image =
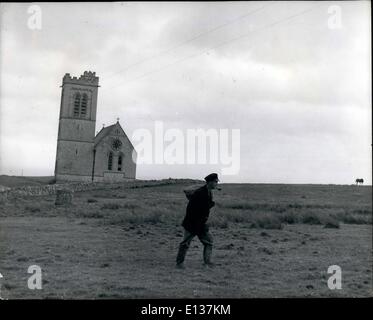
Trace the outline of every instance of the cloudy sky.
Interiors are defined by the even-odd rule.
[[[188,129],[240,130],[240,165],[238,173],[222,177],[224,182],[351,184],[358,177],[371,184],[371,78],[370,2],[291,2],[109,3],[36,3],[41,11],[41,30],[35,19],[36,11],[27,4],[0,4],[0,174],[17,175],[53,175],[54,171],[62,77],[66,72],[78,77],[86,70],[95,71],[100,78],[96,131],[115,122],[117,117],[131,140],[138,129],[146,129],[153,133],[155,121],[162,121],[165,130],[176,128],[185,134]],[[225,164],[138,164],[137,178],[200,178],[212,171],[220,173]]]

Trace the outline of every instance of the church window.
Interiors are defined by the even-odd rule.
[[[74,96],[74,117],[79,117],[80,113],[81,96],[80,93],[76,93]]]
[[[122,142],[118,139],[116,139],[112,141],[112,148],[117,151],[121,148],[122,144]]]
[[[113,159],[113,155],[111,151],[109,154],[108,161],[108,170],[112,170]]]
[[[118,171],[122,171],[122,156],[119,156],[118,159]]]
[[[74,117],[85,117],[87,113],[88,99],[88,95],[85,93],[81,94],[80,92],[76,92],[74,96],[73,109],[73,113]]]
[[[80,110],[80,114],[81,116],[85,116],[87,112],[87,102],[88,98],[87,94],[84,93],[82,96],[81,106]]]

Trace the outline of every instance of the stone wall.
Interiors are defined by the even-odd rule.
[[[80,191],[101,189],[110,187],[112,188],[121,187],[113,184],[109,186],[102,183],[82,182],[76,182],[74,183],[64,183],[51,185],[35,186],[25,186],[13,188],[0,192],[4,197],[9,199],[14,198],[25,196],[37,196],[52,195],[56,194],[57,190],[69,190],[75,192]]]
[[[198,180],[180,179],[149,180],[141,180],[127,179],[129,180],[119,183],[88,182],[60,183],[51,185],[33,186],[25,186],[13,188],[9,188],[6,190],[0,191],[0,200],[3,201],[20,197],[35,196],[55,195],[58,190],[69,190],[74,192],[105,189],[134,188],[140,188],[184,183],[199,182]]]

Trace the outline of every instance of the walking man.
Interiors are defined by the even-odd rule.
[[[216,188],[219,181],[218,176],[215,172],[205,177],[206,184],[195,191],[189,198],[189,202],[187,206],[185,218],[182,223],[184,230],[184,236],[183,241],[180,243],[175,265],[179,268],[185,268],[183,263],[188,249],[193,238],[197,236],[204,246],[203,253],[203,258],[205,266],[213,266],[211,259],[213,240],[208,227],[207,222],[210,210],[215,204],[212,195],[212,190]]]

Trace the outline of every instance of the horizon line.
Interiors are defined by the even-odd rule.
[[[292,182],[254,182],[245,181],[243,182],[220,182],[219,185],[226,184],[259,184],[292,185],[333,185],[348,186],[352,186],[352,185],[356,186],[356,183],[331,183],[299,182],[300,183]],[[158,181],[165,180],[195,180],[203,182],[205,181],[203,179],[193,178],[175,178],[169,177],[167,178],[150,178],[138,179],[134,179],[134,181],[141,181],[160,180]],[[54,175],[49,176],[49,175],[38,176],[38,175],[34,176],[12,175],[4,174],[0,174],[0,176],[4,176],[20,178],[54,178]],[[358,185],[360,186],[372,186],[371,182],[366,184]],[[81,182],[79,181],[65,181],[68,182]],[[118,183],[117,181],[113,183]]]

